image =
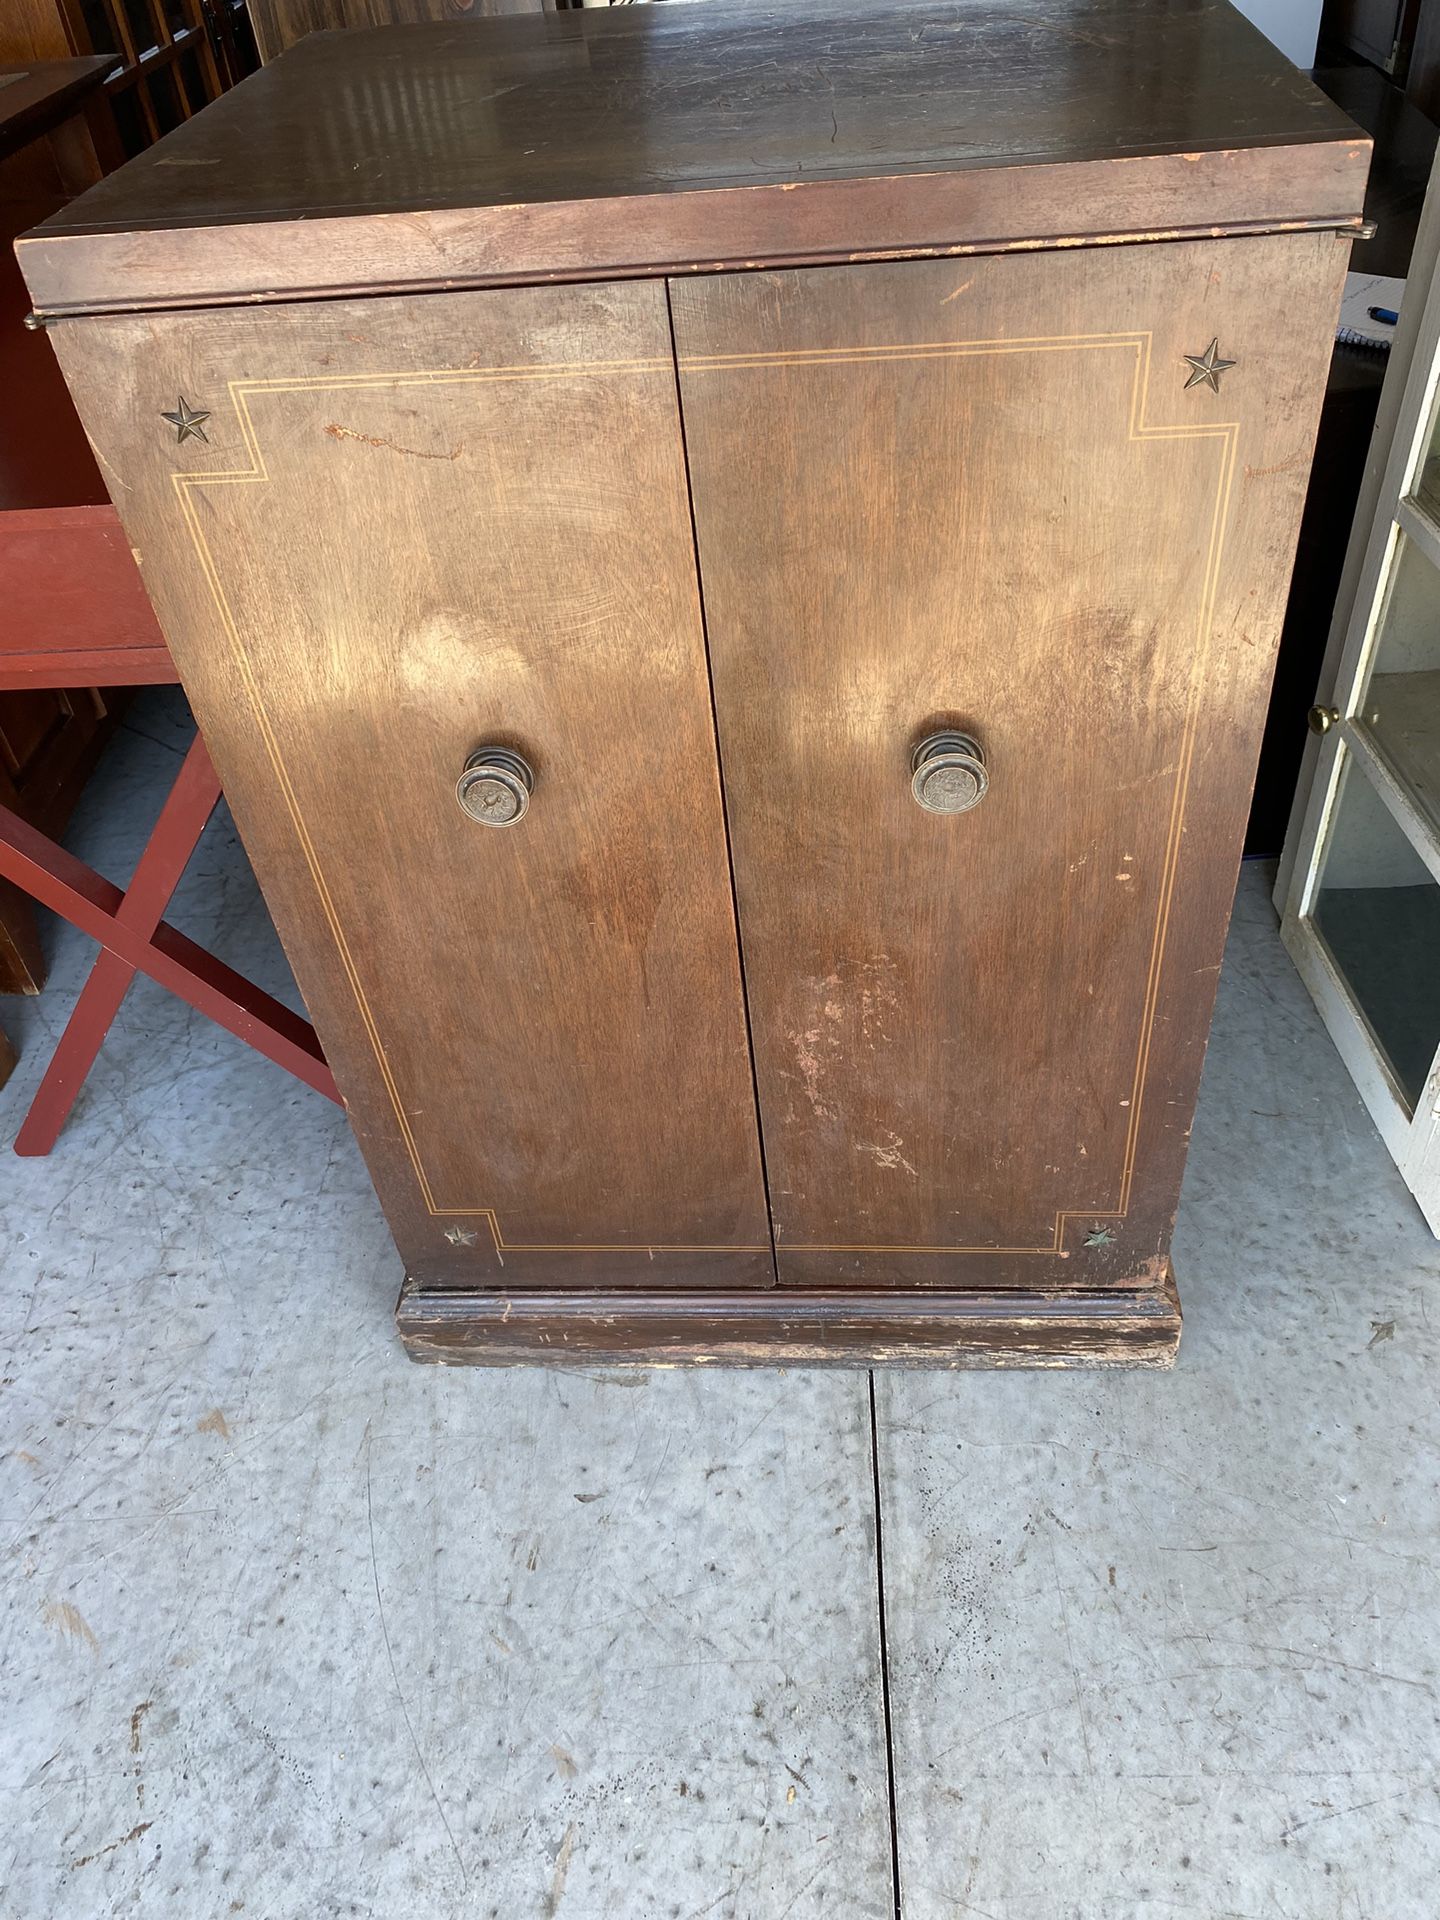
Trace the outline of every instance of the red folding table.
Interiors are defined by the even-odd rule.
[[[53,1147],[135,973],[143,973],[337,1103],[339,1095],[311,1024],[178,931],[162,917],[222,790],[198,735],[186,756],[126,890],[113,885],[8,808],[0,804],[0,874],[99,942],[102,948],[15,1140],[17,1153],[42,1156]],[[0,633],[0,689],[97,687],[173,683],[177,676],[113,507],[82,506],[0,514],[0,589],[5,611]]]

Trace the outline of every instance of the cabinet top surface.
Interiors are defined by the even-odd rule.
[[[726,233],[735,223],[735,195],[749,196],[749,227],[735,232],[761,258],[846,257],[844,215],[862,208],[877,216],[881,186],[899,203],[918,179],[947,196],[928,213],[934,250],[967,237],[1005,243],[1026,238],[1020,210],[990,234],[962,232],[992,189],[973,185],[986,172],[1107,163],[1105,192],[1076,190],[1072,240],[1165,223],[1144,205],[1155,159],[1198,158],[1251,186],[1251,227],[1358,217],[1368,144],[1347,118],[1222,0],[820,0],[804,7],[753,0],[704,0],[701,4],[614,8],[314,34],[81,197],[27,242],[31,249],[69,243],[72,268],[86,240],[130,234],[188,236],[210,229],[345,221],[349,240],[386,219],[435,217],[448,235],[461,213],[490,250],[436,283],[567,276],[514,250],[518,214],[527,213],[530,240],[563,224],[581,252],[580,230],[629,223],[633,271],[753,263],[720,250],[707,259],[702,230],[721,193]],[[26,264],[38,305],[125,304],[109,287],[53,286],[34,254]],[[211,288],[183,280],[175,299],[263,297],[210,273]],[[777,212],[775,194],[800,195],[818,244],[799,246],[800,210]],[[1213,208],[1197,191],[1198,224],[1233,226],[1229,203]],[[373,271],[353,271],[351,285],[373,285],[392,265],[384,247]],[[659,202],[669,254],[651,234]],[[129,304],[160,303],[139,284]],[[615,271],[604,245],[589,264]],[[697,228],[689,247],[679,243],[687,217]],[[872,250],[864,233],[847,257]]]

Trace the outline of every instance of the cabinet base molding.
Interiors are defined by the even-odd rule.
[[[901,1293],[845,1289],[730,1293],[718,1291],[510,1292],[441,1289],[406,1280],[396,1310],[397,1329],[412,1359],[443,1364],[504,1365],[534,1364],[879,1366],[1020,1368],[1107,1367],[1171,1368],[1175,1361],[1182,1325],[1178,1295],[1168,1265],[1161,1283],[1144,1289],[1082,1292]]]

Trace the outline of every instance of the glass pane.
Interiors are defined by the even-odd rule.
[[[1440,575],[1422,550],[1401,535],[1382,609],[1379,636],[1365,698],[1356,716],[1400,780],[1440,833]]]
[[[1427,447],[1415,480],[1414,497],[1431,519],[1440,522],[1440,406],[1437,410],[1432,423]]]
[[[1312,912],[1313,923],[1386,1058],[1412,1112],[1420,1099],[1440,1041],[1440,888],[1359,766],[1347,755]]]

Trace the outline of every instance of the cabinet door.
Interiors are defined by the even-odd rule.
[[[1330,235],[734,276],[673,284],[672,303],[780,1280],[949,1286],[1126,1285],[1154,1281],[1168,1248],[1347,249]],[[927,812],[911,794],[914,747],[943,731],[972,735],[988,762],[989,791],[969,812]]]
[[[773,1284],[773,1274],[664,286],[635,284],[300,305],[258,311],[97,319],[58,328],[59,349],[411,1274],[438,1284]],[[500,831],[461,812],[455,785],[469,754],[487,745],[524,756],[534,774],[524,817]]]

